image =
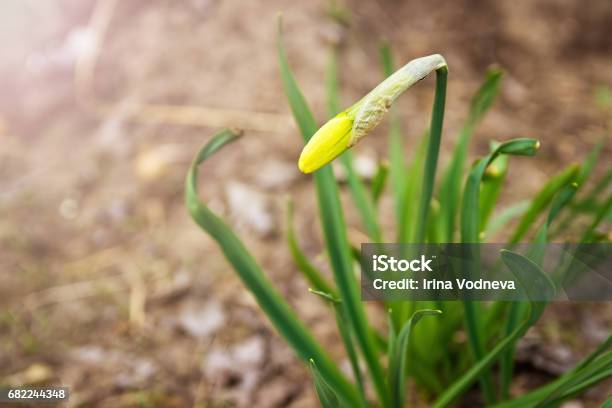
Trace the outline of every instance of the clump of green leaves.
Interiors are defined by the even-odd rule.
[[[401,407],[405,405],[406,383],[410,377],[436,408],[450,405],[475,384],[479,384],[484,403],[506,408],[556,406],[612,375],[612,337],[574,368],[552,382],[511,400],[509,392],[513,370],[513,356],[516,343],[540,318],[546,306],[535,293],[554,293],[555,286],[540,269],[542,254],[535,251],[526,257],[505,249],[499,256],[519,282],[526,282],[528,302],[460,302],[406,302],[388,302],[389,321],[387,334],[377,332],[370,323],[361,300],[354,270],[356,262],[348,236],[337,182],[329,164],[315,172],[313,178],[325,248],[333,278],[332,283],[301,248],[293,227],[293,207],[288,211],[287,236],[289,251],[298,268],[312,287],[311,292],[329,305],[353,369],[353,380],[343,373],[271,282],[231,228],[200,201],[197,191],[197,170],[201,164],[223,147],[240,136],[236,131],[224,130],[215,135],[197,154],[187,175],[185,199],[190,214],[200,227],[216,240],[225,256],[279,333],[310,369],[319,401],[323,407]],[[381,242],[387,234],[379,228],[377,203],[389,178],[396,217],[396,234],[398,242],[482,242],[513,222],[517,225],[509,236],[512,244],[534,235],[533,241],[543,243],[568,231],[573,233],[576,218],[588,219],[586,230],[578,234],[585,242],[610,238],[597,233],[598,226],[611,216],[610,172],[586,194],[580,194],[596,164],[603,142],[595,148],[582,165],[573,164],[551,178],[531,200],[515,203],[496,212],[496,206],[512,157],[516,155],[534,156],[540,144],[536,139],[521,138],[492,143],[491,152],[467,169],[469,140],[500,90],[502,71],[496,68],[489,71],[472,100],[467,118],[459,133],[458,142],[437,186],[438,154],[442,140],[446,84],[446,68],[437,70],[436,90],[430,125],[409,161],[404,156],[404,144],[396,108],[390,107],[389,164],[382,162],[372,183],[368,185],[354,170],[351,152],[347,150],[339,159],[348,176],[348,188],[365,230],[373,242]],[[286,96],[305,144],[318,131],[318,125],[291,71],[285,54],[279,28],[278,49],[280,72]],[[326,81],[330,117],[339,112],[338,53],[332,48]],[[384,44],[381,53],[385,75],[391,75],[393,64],[390,49]],[[455,341],[459,330],[467,333],[467,346]],[[417,205],[409,197],[418,197]]]

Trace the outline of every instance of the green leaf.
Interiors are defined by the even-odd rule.
[[[407,359],[411,331],[421,318],[428,315],[438,315],[442,313],[440,310],[420,310],[415,312],[409,320],[405,324],[397,337],[393,342],[392,351],[390,348],[389,363],[389,383],[391,388],[392,400],[392,406],[396,408],[400,408],[404,406],[405,396],[405,382]]]
[[[540,298],[542,293],[547,294],[551,297],[555,290],[551,282],[538,266],[521,255],[510,251],[502,250],[501,255],[503,261],[521,284],[530,300],[528,316],[516,330],[502,340],[488,353],[480,359],[463,375],[444,392],[431,407],[436,408],[446,407],[465,391],[487,370],[496,362],[499,357],[521,337],[540,318],[546,304],[535,300]]]
[[[535,243],[531,246],[528,256],[536,265],[541,265],[544,255],[545,244],[548,240],[548,233],[550,226],[559,213],[569,202],[575,194],[577,190],[577,183],[571,182],[563,187],[554,198],[551,205],[548,217],[536,235]],[[509,388],[513,373],[514,345],[506,351],[500,362],[500,385],[502,392],[502,398],[507,399],[509,395]],[[525,306],[523,302],[512,302],[508,315],[504,334],[508,335],[513,332],[518,324],[519,317],[523,315],[525,310]]]
[[[363,406],[367,406],[368,404],[366,399],[362,376],[357,352],[353,346],[351,329],[344,309],[342,308],[340,299],[329,293],[314,290],[310,289],[310,292],[319,295],[330,303],[334,311],[337,326],[347,353],[359,390]]]
[[[436,71],[436,85],[430,127],[427,152],[425,160],[422,185],[421,185],[419,205],[418,209],[416,222],[415,243],[424,243],[429,210],[435,181],[439,152],[441,142],[445,105],[447,79],[448,71],[446,67],[442,67]]]
[[[530,308],[526,321],[529,326],[533,325],[539,318],[543,312],[547,302],[539,301],[534,299],[553,299],[556,291],[554,284],[546,274],[542,272],[539,266],[529,259],[519,254],[506,250],[501,250],[501,257],[503,261],[517,279],[520,286],[524,291],[530,302],[529,304]]]
[[[327,111],[329,116],[332,117],[338,114],[341,110],[340,105],[339,88],[338,61],[338,48],[333,45],[330,48],[327,65],[325,73],[325,84],[327,104]]]
[[[582,392],[598,383],[612,377],[612,370],[609,365],[612,360],[612,353],[608,353],[591,366],[579,373],[572,371],[553,382],[543,386],[518,398],[494,406],[494,408],[524,408],[559,407],[564,400],[574,397]],[[542,402],[552,392],[567,379],[574,376],[577,378],[572,387],[566,388],[554,399],[544,405]],[[605,365],[609,366],[606,369]]]
[[[521,138],[517,138],[503,143],[498,146],[486,157],[478,161],[469,173],[464,190],[461,211],[461,242],[472,243],[480,242],[480,221],[479,202],[481,182],[488,166],[501,154],[512,155],[525,155],[530,156],[534,155],[539,146],[539,142],[535,139]]]
[[[565,231],[573,222],[580,212],[588,208],[594,208],[596,212],[598,208],[596,197],[605,189],[612,179],[612,170],[609,170],[605,176],[597,183],[589,194],[580,202],[572,206],[569,213],[556,229],[555,234]],[[593,169],[596,165],[602,149],[607,139],[605,137],[596,145],[595,145],[583,163],[579,174],[575,182],[578,184],[578,189],[582,189],[588,181]]]
[[[345,169],[347,176],[347,180],[352,199],[360,215],[362,223],[370,239],[374,242],[383,242],[382,235],[378,221],[374,202],[371,195],[368,193],[366,188],[353,166],[352,152],[347,151],[342,154],[340,159]]]
[[[424,160],[429,134],[428,130],[422,135],[420,140],[408,166],[404,180],[405,181],[403,197],[419,197],[423,178]],[[415,243],[415,238],[416,225],[415,220],[417,216],[417,201],[412,199],[404,201],[398,228],[398,237],[396,241],[406,243]]]
[[[389,166],[386,161],[381,161],[378,165],[376,173],[372,180],[371,186],[371,190],[372,200],[375,206],[377,205],[380,198],[384,190],[387,178],[389,171]]]
[[[584,377],[582,380],[563,392],[556,398],[547,403],[545,406],[554,407],[558,407],[565,401],[578,395],[579,395],[600,382],[608,379],[612,377],[612,371],[611,364],[607,363],[607,368],[599,369]],[[612,362],[612,358],[607,360]]]
[[[405,183],[403,197],[418,197],[422,196],[422,190],[424,183],[424,174],[426,166],[425,158],[427,150],[431,142],[429,130],[423,133],[416,149],[413,154],[404,178]],[[416,230],[420,227],[418,221],[421,202],[415,199],[407,199],[403,201],[403,206],[397,233],[398,234],[397,241],[404,243],[414,243],[423,242],[424,238],[418,239]],[[394,311],[393,316],[398,327],[402,327],[409,317],[411,302],[399,301],[388,303]],[[421,227],[428,225],[427,220],[420,223]]]
[[[414,152],[404,178],[405,183],[403,197],[416,197],[420,196],[420,190],[422,186],[425,157],[429,135],[427,130],[421,137],[417,148]],[[415,243],[417,208],[417,200],[410,199],[403,202],[402,212],[397,227],[397,242],[408,243]],[[411,302],[397,301],[393,302],[388,302],[393,311],[393,317],[398,327],[400,327],[406,322],[410,315],[410,309]]]
[[[313,378],[316,393],[319,400],[323,408],[337,408],[341,405],[335,393],[332,389],[325,381],[317,368],[316,364],[314,359],[310,359],[310,368]]]
[[[544,225],[542,226],[541,231],[538,235],[542,235],[542,240],[547,240],[549,228],[552,223],[560,213],[562,209],[566,207],[575,195],[578,189],[579,185],[577,182],[570,182],[560,190],[558,194],[554,198],[552,202],[550,211],[546,221]]]
[[[498,215],[494,216],[488,224],[484,232],[483,241],[491,237],[503,228],[511,221],[516,218],[522,216],[526,212],[530,205],[530,202],[527,200],[522,200],[507,207],[500,211]]]
[[[453,153],[451,160],[445,170],[441,181],[439,195],[442,206],[442,220],[444,227],[444,240],[449,243],[454,241],[455,222],[458,205],[460,201],[461,187],[465,164],[467,157],[468,144],[476,127],[486,112],[492,105],[499,91],[503,72],[498,69],[490,69],[487,73],[484,81],[474,96],[471,103],[467,119],[460,132],[457,144]]]
[[[486,71],[485,79],[473,97],[471,103],[467,123],[468,127],[474,127],[481,121],[485,114],[493,104],[499,92],[503,75],[503,71],[498,68],[491,68]]]
[[[604,145],[606,138],[602,138],[602,140],[595,145],[583,163],[579,174],[576,180],[577,184],[581,186],[585,184],[590,176],[597,162]]]
[[[402,138],[401,123],[395,106],[391,106],[389,116],[389,150],[390,174],[390,179],[394,200],[394,204],[397,222],[400,223],[403,217],[405,180],[406,174],[406,166],[404,156],[405,152],[404,143]],[[394,66],[393,57],[388,42],[383,41],[379,48],[384,78],[389,77],[394,71]]]
[[[556,406],[564,400],[570,398],[596,383],[606,378],[612,377],[612,353],[607,353],[596,359],[584,368],[578,370],[572,375],[564,377],[556,386],[543,400],[539,401],[537,405],[546,406],[549,404],[552,406]]]
[[[534,139],[521,138],[508,141],[497,146],[489,155],[477,162],[469,173],[464,190],[461,211],[461,241],[465,243],[476,243],[480,241],[480,223],[479,200],[481,182],[488,166],[501,154],[514,155],[534,155],[540,143]],[[476,361],[481,360],[485,354],[481,332],[480,312],[480,304],[470,301],[463,301],[466,330],[471,350]],[[487,402],[492,403],[495,399],[491,373],[485,369],[480,383]],[[475,246],[473,257],[478,260],[479,255]]]
[[[440,225],[438,221],[440,219],[441,205],[435,197],[431,199],[430,210],[426,227],[426,236],[428,242],[440,242],[444,241],[440,229]]]
[[[382,367],[378,358],[378,345],[368,323],[363,304],[361,303],[358,285],[354,275],[350,247],[346,233],[346,228],[337,185],[330,166],[327,165],[314,173],[314,178],[319,208],[321,225],[323,229],[326,245],[338,291],[344,308],[353,332],[361,350],[372,379],[376,392],[383,407],[388,407],[390,403],[387,387],[385,383]],[[281,23],[279,18],[278,52],[281,75],[286,95],[305,142],[317,131],[317,125],[311,112],[292,74],[287,61],[282,43],[281,28]]]
[[[517,243],[523,238],[538,217],[547,207],[550,203],[552,199],[558,191],[570,182],[575,181],[579,173],[580,169],[579,165],[573,164],[551,178],[536,195],[531,202],[530,207],[520,220],[518,225],[510,238],[510,243]]]
[[[332,294],[336,296],[335,292],[319,270],[311,263],[299,246],[293,227],[293,214],[294,212],[292,200],[288,200],[287,205],[287,218],[286,222],[287,226],[286,235],[288,246],[294,262],[300,271],[315,290]]]
[[[582,210],[584,208],[588,208],[597,207],[598,198],[600,194],[605,192],[612,182],[612,169],[610,169],[597,183],[585,198],[578,204],[576,206],[577,210]]]
[[[574,396],[591,386],[612,376],[612,352],[606,352],[612,345],[612,336],[608,336],[608,338],[593,352],[578,365],[557,379],[553,381],[511,401],[508,401],[495,406],[495,408],[530,408],[556,406],[560,405],[563,400]]]
[[[387,351],[387,355],[390,356],[394,355],[395,351],[395,347],[397,335],[397,331],[395,327],[393,316],[393,310],[388,308],[388,336]]]
[[[497,202],[507,174],[509,160],[508,156],[502,155],[496,158],[488,167],[483,177],[481,188],[479,208],[481,213],[481,232],[485,231],[490,217]]]
[[[225,145],[235,140],[240,134],[228,130],[224,130],[215,135],[198,153],[191,165],[186,179],[185,194],[185,200],[187,208],[193,220],[217,242],[225,256],[247,288],[251,291],[260,307],[280,334],[295,351],[300,358],[306,362],[313,358],[318,361],[321,374],[326,380],[339,394],[343,401],[358,407],[359,402],[358,391],[345,377],[313,337],[309,330],[303,325],[291,308],[273,286],[240,240],[227,225],[199,200],[197,189],[197,172],[198,166]]]
[[[612,208],[612,195],[610,195],[605,202],[600,208],[596,214],[593,220],[589,226],[584,233],[581,242],[593,242],[595,235],[596,230],[599,225],[609,213]]]
[[[591,363],[597,359],[612,346],[612,334],[610,334],[596,349],[579,364],[575,367],[573,371],[578,371],[588,367]]]

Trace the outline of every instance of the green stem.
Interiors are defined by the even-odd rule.
[[[431,120],[427,154],[424,166],[424,176],[421,191],[421,199],[419,204],[415,236],[412,242],[417,243],[423,243],[425,238],[428,212],[432,196],[441,140],[445,106],[448,67],[444,66],[436,70],[436,86]],[[402,302],[397,305],[395,313],[397,317],[397,324],[402,325],[408,319],[408,309],[410,306],[410,302]],[[403,198],[407,201],[409,197],[405,196]],[[410,221],[404,218],[403,222]]]
[[[436,87],[430,129],[430,136],[424,170],[424,176],[418,213],[416,230],[414,243],[423,243],[425,236],[428,212],[432,195],[435,179],[440,146],[444,115],[448,68],[445,66],[436,70]]]

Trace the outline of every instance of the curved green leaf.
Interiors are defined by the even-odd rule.
[[[225,256],[247,288],[251,291],[260,307],[270,320],[275,328],[294,350],[299,357],[306,362],[313,358],[319,362],[319,369],[326,380],[336,391],[342,400],[354,406],[359,406],[360,401],[358,392],[339,370],[337,366],[328,356],[309,331],[301,322],[283,298],[275,289],[246,248],[230,228],[206,206],[199,199],[197,189],[197,167],[222,147],[238,138],[240,134],[229,130],[224,130],[213,137],[198,153],[191,165],[186,179],[185,194],[185,200],[187,208],[193,220],[217,242]]]
[[[464,190],[461,211],[461,241],[467,243],[475,243],[480,241],[480,217],[479,206],[481,182],[488,166],[500,155],[515,155],[530,156],[534,155],[539,146],[539,142],[535,139],[523,138],[518,138],[503,143],[499,145],[487,156],[477,162],[470,172]]]
[[[508,170],[509,157],[505,155],[501,155],[496,158],[489,166],[486,171],[482,181],[479,206],[481,214],[481,232],[486,231],[489,219],[501,192]]]
[[[534,139],[521,138],[508,141],[497,146],[489,155],[477,162],[470,172],[468,176],[464,190],[461,212],[461,241],[465,243],[476,243],[480,241],[480,214],[479,207],[481,182],[488,166],[500,155],[534,155],[540,143]],[[481,331],[479,304],[468,300],[463,302],[465,323],[470,347],[476,361],[484,357],[484,348]],[[491,373],[485,369],[481,383],[482,389],[488,403],[492,403],[495,398]],[[478,260],[479,255],[475,246],[473,257]]]

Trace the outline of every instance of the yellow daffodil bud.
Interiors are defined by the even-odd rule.
[[[390,76],[355,104],[326,123],[313,135],[302,151],[298,165],[301,171],[305,173],[310,173],[317,170],[334,159],[346,150],[354,145],[363,137],[372,131],[383,119],[390,106],[400,94],[432,72],[441,69],[446,69],[446,62],[440,54],[414,59]]]
[[[331,161],[347,149],[350,145],[353,123],[353,117],[346,112],[342,112],[323,125],[311,138],[303,150],[299,159],[298,168],[305,173],[310,173],[320,168]]]

